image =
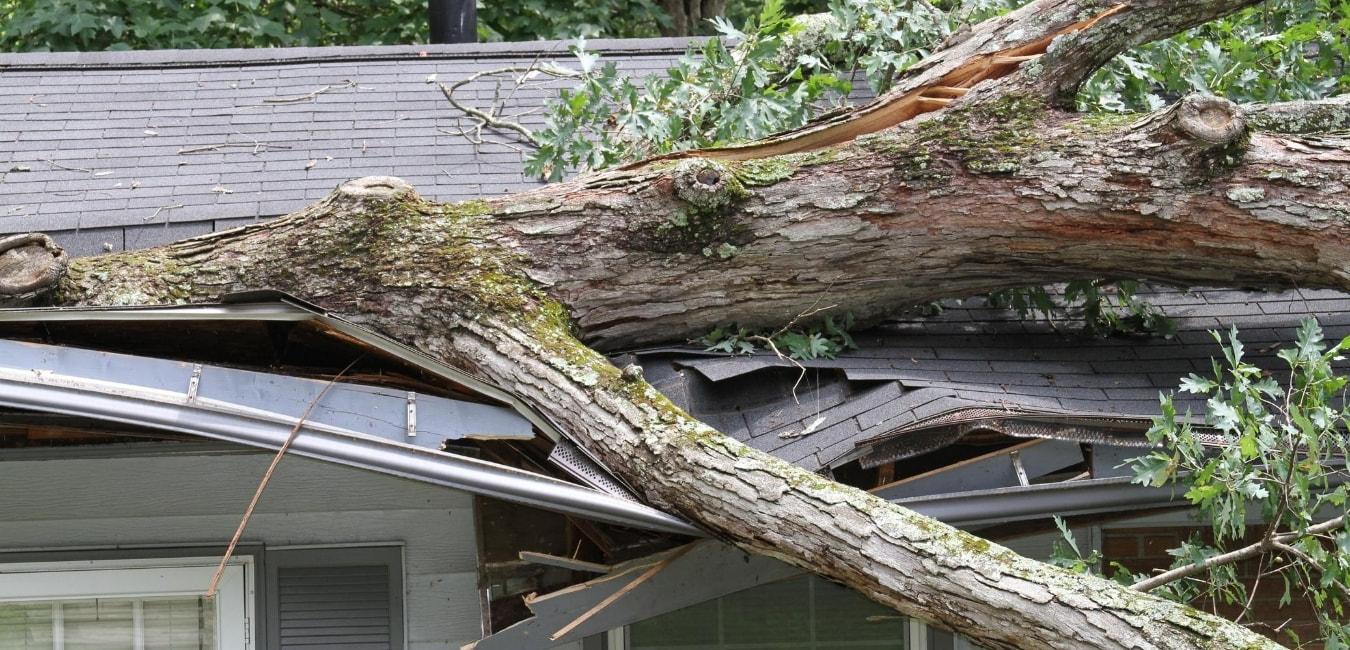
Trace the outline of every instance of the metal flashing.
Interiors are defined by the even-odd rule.
[[[516,395],[474,375],[439,361],[421,352],[355,324],[320,307],[284,292],[273,290],[255,290],[224,295],[218,304],[200,304],[112,307],[0,308],[0,322],[234,320],[299,322],[315,321],[375,349],[471,389],[484,396],[506,404],[530,422],[553,443],[568,439],[559,426],[544,413]],[[622,490],[618,495],[634,501],[632,486],[625,485],[602,463],[579,446],[576,451],[589,459],[589,464],[611,475],[604,487],[616,486]],[[570,472],[573,466],[561,465]]]

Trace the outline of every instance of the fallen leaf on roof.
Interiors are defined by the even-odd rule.
[[[310,159],[304,167],[307,170],[311,168],[317,164],[317,159]]]

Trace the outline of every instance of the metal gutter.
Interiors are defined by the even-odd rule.
[[[543,412],[513,393],[484,380],[287,294],[275,291],[255,291],[225,296],[222,303],[160,306],[100,307],[72,307],[0,309],[0,323],[15,322],[219,321],[223,320],[296,322],[315,321],[357,341],[507,405],[555,443],[570,440],[556,423]],[[610,471],[582,449],[578,447],[571,461],[561,465],[589,484],[603,487],[610,495],[526,472],[524,477],[552,482],[582,492],[568,497],[580,500],[574,505],[549,504],[545,490],[520,488],[540,499],[539,507],[629,526],[700,536],[705,534],[686,522],[637,502],[630,487],[622,484]],[[142,424],[237,442],[228,433],[216,434],[139,421],[134,413],[126,413],[123,418],[107,418],[131,424]],[[625,507],[613,506],[622,520],[590,512],[589,499],[600,496],[622,502]],[[60,410],[60,400],[49,402],[38,401],[47,406],[19,406],[51,412],[85,415],[81,410]],[[493,496],[534,505],[527,497],[514,498],[504,493]],[[467,460],[459,456],[437,453],[437,460],[448,458]],[[487,467],[498,467],[515,473],[519,470],[484,462]],[[275,449],[282,444],[278,440],[273,446],[262,443],[255,445]],[[317,427],[307,426],[302,431],[301,438]],[[0,404],[13,403],[4,400],[12,395],[0,395]],[[457,483],[432,481],[455,488]],[[595,481],[596,474],[604,474],[605,481]],[[316,450],[311,457],[327,458]],[[283,425],[289,435],[293,423]],[[417,479],[414,474],[398,474]]]
[[[1018,487],[971,491],[898,499],[892,502],[954,526],[966,526],[1043,518],[1053,515],[1065,516],[1161,507],[1191,505],[1178,491],[1168,487],[1158,488],[1131,483],[1131,477],[1111,477]]]
[[[97,322],[209,320],[273,321],[293,322],[317,321],[345,335],[406,362],[423,368],[446,379],[464,385],[485,396],[508,404],[555,442],[565,437],[557,424],[519,397],[484,380],[359,326],[282,292],[260,291],[238,296],[227,296],[224,303],[205,305],[180,305],[102,308],[44,308],[0,309],[0,322]],[[251,299],[266,302],[242,302]]]
[[[300,429],[289,451],[297,455],[421,481],[594,520],[664,532],[703,536],[702,531],[679,519],[649,507],[591,489],[490,462],[420,448],[328,427],[318,428],[304,424]],[[147,390],[67,376],[33,373],[4,369],[0,374],[0,406],[88,417],[191,434],[249,446],[275,450],[280,448],[295,426],[280,416],[211,409],[184,399],[180,404],[153,398]]]

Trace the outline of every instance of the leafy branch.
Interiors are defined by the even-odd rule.
[[[1161,414],[1146,435],[1159,449],[1134,460],[1135,482],[1158,486],[1184,484],[1186,497],[1212,524],[1212,544],[1195,538],[1170,552],[1178,559],[1171,569],[1150,577],[1139,576],[1134,589],[1159,591],[1184,600],[1207,598],[1245,607],[1249,611],[1261,579],[1278,578],[1286,585],[1281,605],[1290,603],[1296,587],[1317,614],[1325,648],[1350,648],[1350,629],[1345,622],[1345,606],[1350,603],[1350,531],[1346,527],[1347,431],[1350,420],[1344,397],[1347,380],[1332,367],[1350,344],[1350,337],[1328,347],[1316,319],[1309,319],[1300,326],[1295,345],[1276,354],[1290,367],[1286,386],[1281,386],[1267,371],[1247,361],[1235,327],[1224,337],[1215,332],[1224,360],[1214,361],[1211,378],[1192,374],[1181,381],[1181,391],[1206,396],[1205,424],[1218,432],[1219,444],[1209,444],[1193,429],[1189,415],[1178,419],[1172,395],[1161,398]],[[1235,562],[1260,559],[1260,568],[1255,584],[1243,584],[1233,567]],[[1248,511],[1259,509],[1265,528],[1254,542],[1248,542]]]

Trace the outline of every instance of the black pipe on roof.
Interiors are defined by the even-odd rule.
[[[430,27],[430,44],[473,43],[477,41],[476,4],[475,0],[428,0],[428,12]]]

